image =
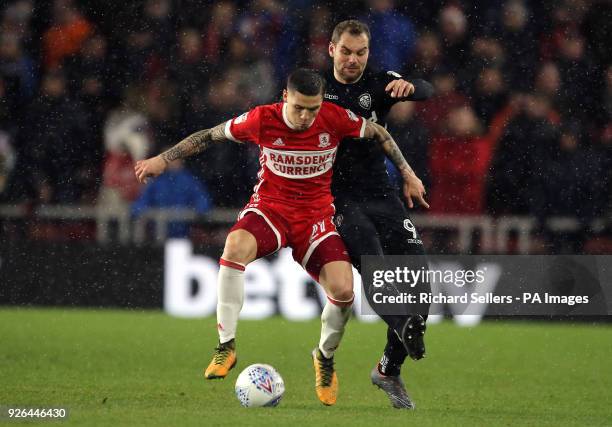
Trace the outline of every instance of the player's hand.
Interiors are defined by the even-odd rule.
[[[158,156],[143,160],[137,161],[134,168],[137,180],[141,183],[147,183],[149,178],[158,176],[166,170],[167,164],[160,156]]]
[[[386,86],[385,91],[390,94],[391,98],[402,97],[400,98],[407,97],[414,93],[415,89],[413,85],[409,82],[402,79],[397,79],[392,81]]]
[[[411,175],[404,178],[403,191],[408,203],[408,208],[413,208],[414,206],[413,198],[422,206],[429,209],[429,204],[425,201],[424,196],[426,195],[426,191],[424,186],[421,180],[415,175]]]

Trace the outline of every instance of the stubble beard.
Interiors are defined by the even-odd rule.
[[[354,75],[347,75],[343,70],[342,66],[341,65],[338,69],[335,64],[334,66],[335,70],[338,75],[347,83],[353,83],[359,80],[362,76],[365,68],[365,66],[364,69],[359,69],[358,73]]]

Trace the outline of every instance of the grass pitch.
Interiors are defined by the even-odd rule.
[[[352,320],[336,358],[340,387],[338,403],[333,407],[324,407],[316,400],[310,352],[318,340],[319,322],[294,323],[278,318],[261,321],[240,321],[238,341],[238,366],[226,380],[206,381],[202,375],[216,341],[215,319],[189,320],[171,318],[160,312],[9,309],[0,309],[0,405],[29,406],[64,406],[70,409],[69,420],[50,422],[54,425],[145,425],[149,426],[226,425],[334,425],[366,426],[517,425],[549,426],[570,425],[612,425],[612,327],[562,323],[486,322],[474,328],[458,328],[450,322],[430,326],[426,339],[429,357],[419,362],[407,361],[402,374],[417,405],[417,411],[399,411],[390,407],[387,398],[369,383],[369,372],[379,357],[384,343],[384,323],[366,324]],[[279,370],[285,381],[287,390],[279,408],[241,408],[232,389],[238,373],[250,363],[269,363]]]

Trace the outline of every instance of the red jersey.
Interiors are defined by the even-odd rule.
[[[264,202],[279,203],[294,209],[306,208],[317,209],[330,206],[333,200],[330,188],[332,175],[332,167],[340,141],[345,138],[363,138],[365,130],[366,120],[348,110],[331,103],[324,102],[313,124],[303,132],[295,130],[287,118],[286,103],[281,103],[259,106],[244,114],[227,122],[225,129],[226,137],[237,142],[252,142],[260,147],[260,162],[261,168],[258,174],[259,181],[254,188],[254,194],[251,199],[252,203]]]

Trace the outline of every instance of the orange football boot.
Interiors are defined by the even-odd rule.
[[[220,379],[225,378],[231,369],[236,365],[237,361],[234,338],[226,343],[220,343],[215,349],[212,360],[205,371],[205,379]]]
[[[334,369],[334,364],[333,357],[328,359],[324,357],[320,350],[317,348],[312,351],[313,362],[315,371],[315,388],[318,399],[325,405],[330,406],[335,404],[336,402],[338,390],[338,381],[336,373]]]

